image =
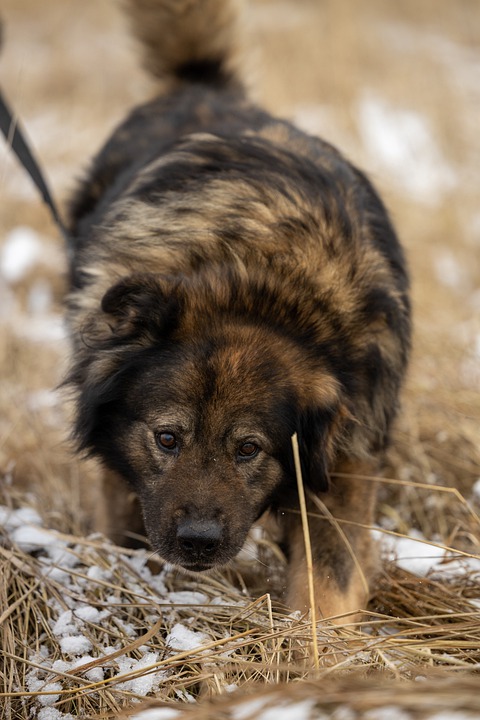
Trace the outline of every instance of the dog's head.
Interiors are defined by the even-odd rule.
[[[300,435],[304,481],[318,492],[328,488],[328,467],[345,424],[346,414],[335,377],[312,360],[307,350],[278,329],[273,307],[271,323],[266,323],[259,298],[258,312],[238,313],[240,288],[226,290],[147,274],[126,278],[110,289],[103,298],[102,312],[96,314],[85,336],[86,347],[74,378],[79,386],[77,431],[82,447],[101,457],[106,464],[127,478],[139,496],[151,546],[167,561],[196,571],[227,562],[239,551],[253,522],[269,507],[291,501],[296,486],[290,439],[294,431]]]

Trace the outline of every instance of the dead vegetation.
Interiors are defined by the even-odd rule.
[[[330,716],[344,706],[357,718],[391,705],[404,711],[406,717],[425,718],[440,710],[479,714],[478,693],[474,692],[480,660],[480,580],[475,558],[480,554],[479,499],[473,488],[480,475],[480,285],[479,68],[480,9],[476,0],[387,3],[324,0],[252,0],[249,15],[254,51],[250,61],[256,96],[276,111],[325,136],[372,173],[391,210],[411,261],[415,324],[414,357],[396,435],[381,482],[380,528],[407,537],[416,531],[431,542],[464,553],[465,569],[451,572],[454,550],[440,569],[422,577],[386,560],[364,626],[331,630],[319,625],[321,667],[316,673],[311,658],[310,620],[288,617],[275,602],[281,582],[281,559],[261,540],[260,561],[242,562],[228,575],[197,579],[173,574],[144,553],[130,554],[88,534],[88,506],[94,496],[96,469],[73,458],[68,442],[68,409],[54,389],[61,380],[68,346],[58,329],[65,270],[61,240],[24,174],[0,146],[0,477],[3,507],[35,507],[43,520],[45,546],[24,547],[5,526],[0,543],[0,707],[8,720],[36,716],[56,720],[53,710],[83,717],[110,718],[144,694],[133,680],[150,677],[152,693],[187,717],[232,718],[249,691],[266,698],[257,712],[311,698],[311,717]],[[59,198],[65,199],[82,167],[129,105],[144,98],[152,89],[140,70],[115,4],[44,0],[41,13],[33,0],[3,0],[4,46],[0,62],[2,86],[24,121]],[[5,272],[5,250],[19,226],[33,229],[40,244],[40,255],[17,278]],[[62,649],[61,613],[80,610],[81,633],[91,643],[88,652],[74,656]],[[180,650],[168,639],[177,624],[204,637],[194,649]],[[381,151],[385,126],[398,153],[393,159]],[[76,658],[92,655],[87,667],[72,668]],[[81,619],[84,607],[94,607],[96,620]],[[368,133],[377,122],[377,144]]]
[[[310,619],[287,615],[275,601],[276,588],[253,599],[246,594],[241,563],[228,575],[213,574],[200,580],[165,568],[146,551],[126,551],[95,537],[85,539],[43,529],[41,539],[23,539],[14,532],[3,536],[0,551],[0,584],[3,688],[0,696],[9,718],[29,717],[32,709],[53,708],[76,717],[111,717],[149,694],[169,703],[202,700],[239,687],[250,692],[268,685],[310,679],[311,684],[301,691],[285,689],[285,698],[306,696],[320,700],[319,687],[338,678],[337,695],[342,684],[363,682],[364,691],[387,680],[408,681],[439,668],[467,682],[480,663],[479,569],[465,567],[464,572],[444,577],[438,572],[430,577],[419,577],[386,562],[363,625],[359,628],[346,617],[340,629],[318,625],[319,668],[315,671]],[[268,587],[267,578],[278,561],[263,543],[258,549],[261,562],[246,564],[250,587]],[[391,684],[392,696],[381,695],[402,707],[402,694]]]

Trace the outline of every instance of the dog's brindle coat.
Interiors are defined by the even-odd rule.
[[[135,109],[104,146],[71,205],[70,226],[74,236],[69,317],[74,349],[69,380],[77,390],[76,433],[80,448],[100,457],[106,467],[104,528],[116,537],[145,528],[152,547],[168,562],[197,571],[226,563],[238,553],[252,524],[268,509],[278,514],[289,559],[287,602],[302,611],[308,607],[305,555],[291,447],[292,433],[299,435],[305,484],[324,504],[320,510],[310,501],[316,601],[324,617],[361,609],[366,601],[365,582],[352,557],[354,553],[367,578],[375,563],[369,532],[361,528],[373,521],[376,484],[368,479],[388,441],[409,350],[410,325],[407,275],[404,257],[384,207],[369,181],[330,145],[270,116],[248,101],[233,62],[235,45],[233,4],[220,0],[129,0],[132,21],[145,49],[147,65],[163,81],[161,96]]]

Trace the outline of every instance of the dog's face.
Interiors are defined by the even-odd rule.
[[[121,460],[121,469],[133,483],[141,502],[147,534],[154,549],[166,560],[193,570],[203,570],[215,564],[224,564],[239,551],[252,524],[268,505],[281,486],[288,471],[289,445],[292,430],[288,391],[281,396],[269,388],[269,363],[261,368],[257,352],[228,344],[221,350],[212,350],[201,343],[195,347],[177,346],[153,356],[146,365],[142,365],[124,384],[121,400],[113,405],[108,418],[110,442]]]
[[[149,327],[149,340],[144,349],[132,351],[132,333],[115,329],[111,353],[117,357],[116,370],[108,372],[101,387],[97,385],[96,406],[91,419],[90,440],[95,452],[130,481],[138,494],[143,511],[145,527],[153,549],[168,562],[196,571],[227,563],[239,551],[253,522],[271,505],[277,505],[295,487],[290,438],[298,430],[304,439],[306,480],[319,488],[325,486],[330,436],[339,405],[335,385],[328,373],[315,377],[299,361],[305,355],[277,333],[259,325],[236,319],[212,320],[188,317],[174,321],[159,343],[150,344],[155,331]],[[110,307],[111,297],[104,304],[111,316],[121,308],[117,298]],[[128,313],[130,326],[134,312],[130,302]],[[147,324],[155,323],[152,311]],[[316,410],[308,415],[307,406]]]

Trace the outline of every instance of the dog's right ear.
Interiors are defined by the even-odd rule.
[[[151,273],[137,273],[121,279],[106,292],[101,301],[101,308],[104,322],[102,335],[107,345],[115,345],[119,343],[138,342],[147,344],[157,341],[171,332],[178,323],[180,311],[180,305],[175,286],[169,278]]]
[[[117,399],[121,388],[121,373],[129,369],[136,354],[163,343],[168,335],[178,324],[180,316],[180,302],[178,298],[178,282],[167,276],[162,276],[151,273],[138,273],[123,278],[105,292],[100,305],[89,316],[81,330],[82,343],[78,346],[66,383],[76,387],[79,391],[77,398],[77,415],[74,434],[77,439],[79,449],[84,450],[96,447],[95,434],[98,429],[98,420],[100,408]]]

